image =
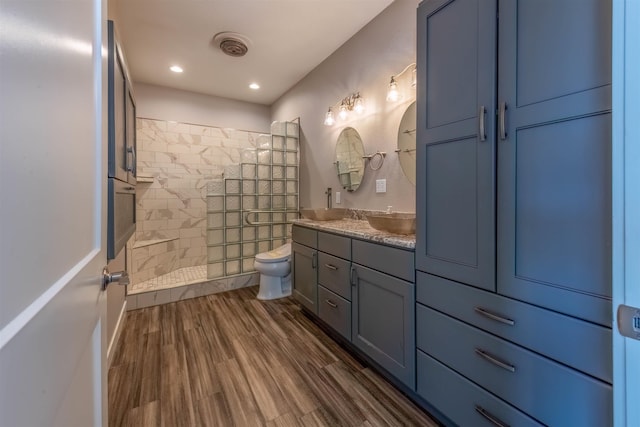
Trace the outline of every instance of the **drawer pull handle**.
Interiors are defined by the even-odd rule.
[[[506,370],[511,372],[515,372],[515,366],[503,361],[481,349],[476,348],[475,353],[491,363]]]
[[[352,265],[350,268],[350,283],[352,286],[356,286],[356,282],[357,278],[356,275],[357,273],[355,267]]]
[[[480,307],[475,307],[474,310],[478,313],[488,318],[508,325],[513,326],[514,326],[515,322],[514,320],[502,317],[496,314],[484,309]]]
[[[312,255],[312,269],[316,269],[317,267],[317,252],[313,252]]]
[[[330,299],[326,299],[325,301],[329,306],[333,308],[337,308],[338,307],[337,304],[336,304],[332,301]]]
[[[482,416],[490,422],[497,427],[510,427],[510,425],[503,422],[479,405],[475,405],[475,410]]]
[[[324,264],[325,267],[331,270],[337,271],[338,269],[339,268],[335,266],[330,264]]]
[[[484,105],[481,105],[479,109],[479,138],[482,143],[486,140],[485,121],[485,117],[486,109]]]
[[[505,117],[507,109],[507,105],[504,101],[499,104],[499,135],[501,140],[506,140],[507,138],[506,125],[506,119]]]

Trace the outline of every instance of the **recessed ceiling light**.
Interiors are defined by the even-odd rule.
[[[249,89],[250,88],[254,90],[256,90],[260,88],[260,85],[254,82],[249,85]]]
[[[170,69],[173,72],[178,73],[182,73],[183,71],[183,70],[180,66],[174,65],[175,66],[171,66]]]

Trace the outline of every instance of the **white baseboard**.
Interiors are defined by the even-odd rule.
[[[125,297],[115,329],[108,346],[107,353],[107,368],[110,368],[115,349],[118,342],[126,320],[126,312],[127,302]]]

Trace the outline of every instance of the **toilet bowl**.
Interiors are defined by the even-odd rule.
[[[285,297],[291,295],[292,290],[291,281],[291,264],[290,260],[291,256],[291,244],[289,243],[267,252],[257,254],[255,258],[254,265],[255,270],[260,273],[260,282],[259,291],[257,298],[261,300],[270,300]]]

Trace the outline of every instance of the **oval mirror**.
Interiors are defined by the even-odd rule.
[[[335,163],[339,181],[343,188],[350,192],[357,190],[363,178],[365,162],[363,158],[364,154],[364,148],[362,140],[358,132],[353,127],[348,127],[342,130],[337,140],[335,152]]]
[[[397,144],[399,161],[402,169],[406,177],[412,184],[416,185],[416,102],[414,101],[406,110],[401,120],[398,132]]]

